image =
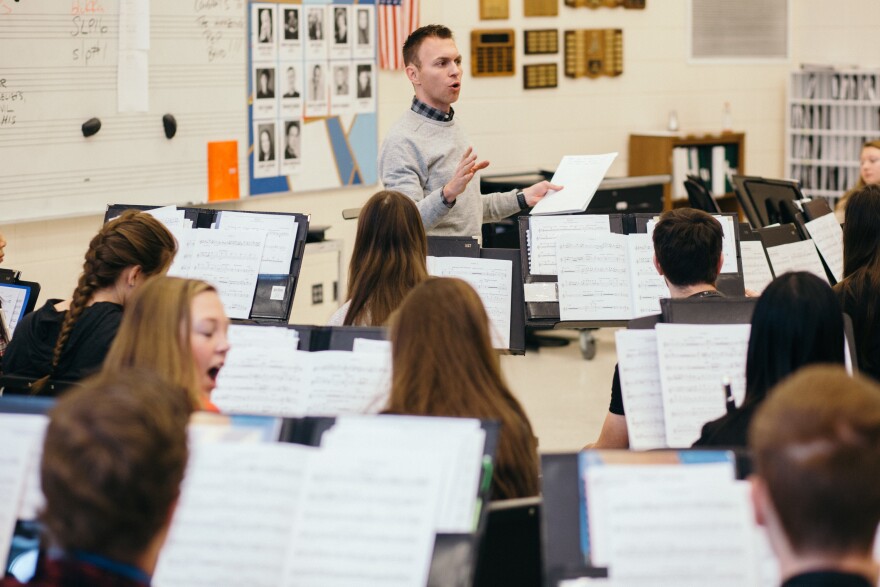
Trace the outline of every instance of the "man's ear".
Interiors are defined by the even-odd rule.
[[[662,276],[664,275],[656,255],[655,253],[653,256],[653,264],[658,274]]]
[[[406,66],[405,70],[408,80],[415,85],[419,85],[419,74],[418,67],[412,63]]]

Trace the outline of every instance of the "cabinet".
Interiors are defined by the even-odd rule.
[[[672,176],[672,182],[664,186],[664,210],[688,205],[683,183],[687,174],[701,175],[710,186],[715,186],[714,193],[722,211],[741,213],[728,178],[732,174],[744,174],[745,133],[728,133],[701,135],[689,135],[681,133],[665,133],[647,134],[631,134],[629,138],[629,153],[628,176],[637,176],[666,174]]]
[[[820,68],[813,67],[792,72],[790,79],[786,126],[786,175],[800,182],[805,197],[825,197],[832,205],[847,190],[855,185],[859,178],[859,160],[862,145],[868,141],[880,139],[880,70],[838,70],[830,67]]]

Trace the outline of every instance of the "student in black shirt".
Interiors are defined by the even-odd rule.
[[[718,297],[723,295],[714,287],[723,263],[723,230],[720,223],[708,213],[689,207],[665,212],[656,224],[653,234],[655,268],[664,277],[672,298],[705,297]],[[598,439],[591,448],[628,448],[629,443],[618,370],[615,366],[610,406]]]
[[[124,305],[138,286],[148,277],[167,270],[177,249],[174,237],[159,221],[145,212],[127,211],[118,218],[106,223],[92,240],[86,254],[83,270],[71,300],[50,299],[42,308],[24,317],[19,324],[2,360],[2,373],[41,379],[34,387],[38,394],[48,378],[75,381],[99,369],[118,329]]]

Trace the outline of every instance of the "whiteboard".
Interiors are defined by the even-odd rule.
[[[254,181],[253,68],[249,47],[251,2],[241,0],[0,0],[0,195],[0,220],[12,222],[100,213],[112,202],[147,205],[196,204],[208,202],[208,144],[235,141],[223,162],[231,175],[231,189],[240,195],[312,190],[376,183],[377,126],[374,94],[372,107],[346,112],[331,110],[302,117],[303,164],[292,172]],[[147,30],[148,50],[141,52],[145,64],[142,77],[129,65],[133,22]],[[145,99],[143,112],[120,112],[120,92],[140,79],[145,90],[134,95]],[[173,139],[166,138],[162,118],[168,113],[176,119],[177,131]],[[81,125],[94,117],[101,121],[97,134],[85,138]],[[150,13],[142,19],[120,17],[121,9],[131,15],[140,9]],[[274,7],[294,6],[300,3],[280,1]],[[353,0],[337,0],[336,5],[350,5]],[[361,5],[373,4],[376,0],[360,0]]]

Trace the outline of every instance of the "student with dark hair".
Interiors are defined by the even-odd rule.
[[[150,371],[132,371],[113,378],[98,377],[88,380],[83,387],[64,395],[52,411],[43,446],[40,481],[45,504],[40,516],[53,549],[42,558],[28,587],[59,587],[90,586],[141,587],[148,585],[171,523],[188,457],[187,430],[190,406],[184,393],[168,387],[166,382]],[[1,587],[19,587],[21,583],[11,577],[0,580]]]
[[[452,104],[458,100],[462,79],[461,57],[450,29],[441,25],[428,25],[415,30],[405,41],[402,52],[407,78],[412,84],[415,94],[409,111],[391,127],[382,145],[379,158],[379,176],[385,188],[401,192],[416,202],[428,234],[467,236],[480,235],[482,223],[502,219],[534,205],[543,198],[550,189],[558,190],[563,188],[544,181],[523,189],[502,193],[480,194],[478,172],[488,166],[488,161],[479,161],[454,114]]]
[[[861,372],[880,381],[880,310],[877,299],[880,294],[880,185],[868,185],[852,195],[846,208],[846,221],[843,232],[844,263],[843,280],[834,287],[843,310],[852,318],[859,368]]]
[[[498,420],[501,426],[492,483],[492,499],[508,499],[538,495],[539,490],[537,442],[525,412],[504,381],[496,351],[492,348],[488,317],[478,293],[463,280],[449,278],[430,278],[415,287],[392,318],[391,332],[392,350],[392,389],[385,413],[426,416],[462,417]],[[450,380],[450,368],[455,372],[454,380]]]
[[[842,367],[812,366],[802,370],[776,387],[758,411],[749,431],[749,447],[752,451],[755,473],[751,478],[753,503],[757,522],[766,527],[768,538],[778,561],[783,587],[871,587],[878,583],[878,566],[872,555],[880,516],[880,487],[875,474],[880,468],[880,386],[865,378],[848,376]]]
[[[391,314],[398,307],[413,288],[428,277],[426,265],[427,241],[424,228],[419,219],[418,211],[414,203],[404,195],[393,191],[380,191],[371,197],[360,212],[353,253],[349,268],[349,300],[330,318],[329,325],[350,325],[373,326],[384,325]]]
[[[38,394],[48,379],[77,381],[100,368],[119,327],[124,306],[147,277],[167,271],[177,250],[174,238],[158,220],[145,212],[127,211],[117,218],[105,224],[90,243],[81,275],[71,300],[50,299],[42,308],[24,317],[16,329],[15,334],[3,357],[2,372],[8,375],[42,378],[34,387]]]
[[[654,246],[654,265],[659,274],[663,276],[672,298],[703,298],[724,296],[714,287],[723,263],[723,230],[719,221],[706,212],[688,207],[665,212],[655,226],[652,238]],[[609,409],[598,439],[591,448],[628,448],[629,442],[618,367],[615,365]]]
[[[767,286],[757,303],[752,317],[746,369],[746,394],[742,405],[732,413],[704,425],[701,436],[693,446],[721,446],[746,448],[749,423],[771,389],[788,375],[807,365],[819,363],[845,364],[844,322],[840,306],[830,286],[817,276],[804,272],[785,273]]]

